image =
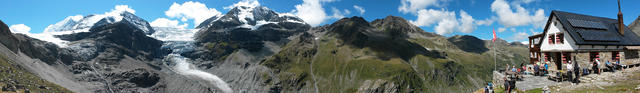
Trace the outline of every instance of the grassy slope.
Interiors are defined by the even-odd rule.
[[[40,93],[40,92],[61,93],[71,93],[71,91],[64,88],[58,85],[52,83],[40,78],[33,74],[27,71],[16,64],[8,60],[4,55],[0,55],[0,88],[4,88],[9,86],[8,85],[16,86],[17,87],[17,91],[4,91],[0,89],[0,92],[5,93],[19,92],[17,93],[25,92],[25,89],[27,89],[31,92]]]
[[[392,58],[388,60],[382,60],[375,57],[376,53],[368,48],[359,49],[348,45],[342,45],[341,41],[331,36],[323,36],[318,42],[318,47],[317,52],[314,57],[302,57],[299,52],[303,52],[307,50],[313,50],[313,48],[306,48],[302,49],[296,44],[290,43],[283,48],[285,49],[273,57],[279,60],[269,59],[263,64],[275,65],[281,72],[279,78],[284,79],[289,79],[293,78],[306,82],[315,82],[309,74],[311,73],[310,66],[313,66],[313,73],[316,77],[317,87],[323,92],[355,92],[367,80],[372,80],[381,79],[395,84],[399,86],[400,92],[418,91],[444,92],[448,91],[469,92],[478,89],[473,86],[482,86],[483,81],[490,81],[493,68],[493,52],[486,52],[481,54],[464,52],[458,49],[443,38],[429,39],[410,39],[410,41],[431,49],[445,50],[447,56],[446,60],[418,55],[411,58],[408,62],[399,58]],[[514,47],[498,46],[502,48],[499,57],[514,57],[499,59],[497,63],[502,64],[516,60],[525,60],[524,56],[518,56],[526,53],[526,48],[522,47]],[[286,59],[287,63],[283,63],[282,59]],[[309,86],[315,86],[312,84],[305,84]],[[291,90],[296,88],[283,88]],[[503,52],[512,52],[510,53],[501,53]]]

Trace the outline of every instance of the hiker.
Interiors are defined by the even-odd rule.
[[[539,64],[538,66],[539,62],[536,63],[538,64],[534,64],[534,76],[540,75],[538,74],[540,70],[540,69],[539,65],[540,66]]]
[[[593,62],[592,71],[593,69],[594,73],[600,74],[599,64],[600,66],[599,58],[595,58],[595,60]]]
[[[620,65],[620,60],[618,59],[613,60],[617,62],[614,63],[614,69],[622,69],[620,70],[624,71],[623,65],[621,63]]]
[[[545,69],[543,71],[543,75],[546,75],[547,74],[549,69],[548,68],[548,64],[550,63],[546,62],[544,65]]]
[[[615,70],[612,63],[608,60],[605,62],[605,65],[607,68],[608,69],[612,72],[615,72]]]
[[[616,59],[616,63],[622,71],[624,71],[624,67],[627,65],[623,65],[621,64],[619,59]]]
[[[509,67],[511,66],[508,64],[506,64],[505,71],[506,74],[509,70],[510,71]]]
[[[521,66],[521,72],[522,74],[526,74],[527,70],[528,70],[526,66],[522,65],[524,66]]]
[[[492,85],[492,83],[487,83],[487,85],[484,89],[484,93],[494,93]]]
[[[572,75],[573,66],[571,62],[572,61],[568,61],[568,64],[566,65],[567,71],[567,75],[570,82],[572,82],[573,77],[572,79],[572,77],[573,73]]]
[[[580,68],[578,62],[573,63],[574,67],[573,65],[574,69],[573,67],[574,72],[575,80],[574,78],[574,83],[576,83],[576,84],[580,82],[579,80],[580,76],[580,72],[579,74],[580,70]]]
[[[505,87],[504,91],[507,93],[511,93],[511,86],[509,80],[508,81],[507,77],[504,77],[504,89]]]

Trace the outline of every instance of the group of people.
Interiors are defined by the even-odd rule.
[[[533,73],[531,73],[535,76],[542,76],[548,73],[547,70],[548,70],[548,66],[549,62],[535,62],[535,64],[533,64]]]
[[[580,76],[589,74],[591,72],[599,74],[603,71],[604,67],[606,67],[607,71],[615,72],[615,70],[620,69],[624,70],[624,65],[620,64],[620,60],[615,59],[611,60],[606,60],[602,65],[599,58],[594,59],[591,65],[592,68],[590,72],[587,68],[580,69],[578,62],[567,61],[567,63],[562,65],[566,67],[566,71],[565,69],[566,74],[559,73],[558,76],[565,76],[565,80],[566,79],[574,84],[581,82],[579,80]],[[532,67],[528,67],[521,63],[520,67],[513,66],[509,66],[509,64],[506,64],[505,72],[504,83],[505,92],[510,93],[515,87],[516,80],[522,80],[522,74],[531,74],[535,76],[544,76],[548,74],[549,66],[549,61],[546,62],[535,62]],[[492,92],[493,87],[486,87],[485,90],[491,90]],[[492,84],[488,82],[487,86],[492,86]]]
[[[595,73],[600,74],[603,70],[602,68],[606,67],[607,70],[613,72],[614,72],[618,69],[620,69],[624,70],[623,66],[625,66],[620,63],[620,60],[616,59],[612,60],[606,60],[604,64],[604,67],[602,66],[599,58],[595,58],[595,59],[592,63],[592,67],[593,73]]]
[[[567,69],[566,72],[568,73],[566,73],[568,81],[572,82],[572,84],[574,83],[578,83],[580,82],[579,79],[581,75],[580,72],[580,67],[578,63],[573,63],[572,61],[568,61],[566,65],[565,65]]]
[[[507,75],[503,78],[504,82],[504,86],[505,90],[506,93],[510,93],[513,89],[515,89],[516,80],[522,79],[522,78],[521,74],[525,72],[523,64],[521,64],[521,67],[523,68],[518,68],[514,66],[512,66],[510,67],[508,63],[505,69],[505,75]]]

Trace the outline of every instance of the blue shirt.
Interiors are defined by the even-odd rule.
[[[547,64],[544,65],[546,70],[547,68],[548,70],[548,65]]]

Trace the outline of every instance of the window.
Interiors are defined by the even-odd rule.
[[[595,61],[596,58],[599,58],[599,53],[597,52],[590,52],[590,59],[589,57],[590,61],[591,62]]]
[[[549,62],[550,60],[550,54],[548,53],[544,53],[544,56],[545,62]]]
[[[554,44],[554,39],[555,41],[554,36],[553,34],[550,34],[548,38],[549,42],[548,40],[549,44]]]
[[[565,63],[567,63],[570,59],[571,54],[569,53],[562,53],[561,56],[562,56],[561,59],[562,57],[562,62]]]
[[[561,32],[560,34],[556,34],[556,43],[559,44],[563,44],[563,40],[564,42],[563,38],[564,40],[563,35]]]
[[[625,59],[631,59],[640,58],[640,54],[639,56],[640,52],[639,54],[638,51],[624,51],[625,55]]]

